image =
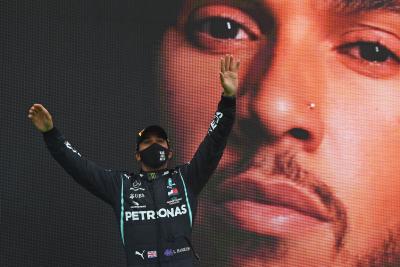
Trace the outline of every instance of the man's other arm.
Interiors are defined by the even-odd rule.
[[[219,103],[218,108],[211,123],[207,134],[189,164],[185,165],[184,170],[187,181],[196,195],[199,193],[207,182],[217,167],[225,149],[229,134],[233,126],[236,110],[236,95],[238,88],[238,79],[239,61],[235,61],[232,55],[227,55],[221,59],[220,66],[220,78],[223,89],[223,94]]]
[[[49,112],[40,104],[34,104],[29,111],[28,117],[31,119],[34,125],[43,135],[46,144],[53,158],[80,184],[88,190],[108,203],[113,204],[115,196],[118,190],[120,180],[116,172],[102,168],[93,162],[83,157],[65,138],[58,129],[54,127],[52,118]]]

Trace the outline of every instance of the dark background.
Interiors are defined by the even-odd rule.
[[[27,116],[28,110],[33,103],[42,103],[52,114],[55,124],[81,153],[104,167],[134,171],[137,167],[134,159],[135,133],[149,124],[157,123],[161,109],[154,84],[155,54],[163,27],[170,22],[166,15],[172,15],[162,3],[171,1],[117,1],[93,0],[35,1],[0,1],[1,61],[0,74],[2,111],[1,120],[1,243],[0,266],[124,266],[126,262],[116,220],[110,207],[76,184],[51,157],[44,144],[41,135],[33,126]]]

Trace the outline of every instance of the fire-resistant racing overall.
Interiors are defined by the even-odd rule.
[[[113,207],[120,229],[121,238],[127,257],[128,266],[193,266],[193,260],[197,256],[191,244],[191,236],[193,221],[196,214],[198,195],[219,163],[234,121],[236,105],[235,97],[222,96],[207,134],[190,162],[171,169],[151,173],[141,172],[136,174],[101,168],[93,162],[83,157],[65,138],[55,127],[43,135],[48,148],[55,159],[78,183]]]

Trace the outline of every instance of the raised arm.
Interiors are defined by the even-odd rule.
[[[34,104],[29,110],[28,116],[38,131],[39,130],[43,134],[46,144],[54,159],[80,184],[88,190],[108,203],[113,204],[120,181],[117,173],[113,171],[104,169],[100,167],[93,162],[83,157],[65,138],[54,126],[52,117],[45,107],[40,104]]]
[[[236,105],[236,95],[238,87],[238,79],[239,61],[235,61],[232,55],[228,55],[221,59],[220,74],[220,78],[223,91],[221,99],[218,105],[218,108],[211,123],[206,136],[200,145],[190,163],[183,167],[183,175],[187,182],[191,187],[194,193],[198,194],[207,182],[217,167],[225,149],[229,134],[232,128],[235,119]]]

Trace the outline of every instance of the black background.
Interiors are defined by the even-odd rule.
[[[167,127],[167,122],[159,122],[160,106],[154,80],[156,61],[156,53],[163,27],[171,22],[167,16],[172,15],[174,11],[168,11],[165,3],[171,1],[103,1],[97,0],[33,1],[0,1],[1,91],[1,246],[0,266],[124,266],[126,262],[117,224],[111,208],[76,184],[51,157],[44,144],[41,135],[33,126],[27,117],[27,112],[32,103],[42,103],[52,114],[55,124],[80,152],[103,167],[133,171],[137,168],[134,158],[135,132],[155,122]]]

